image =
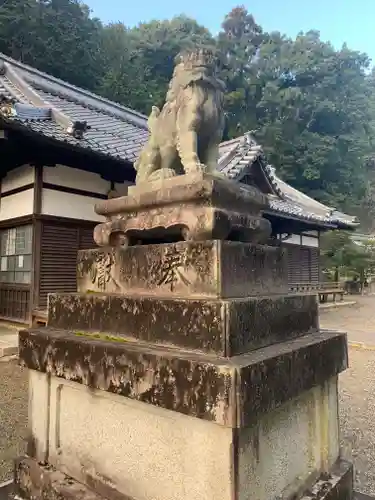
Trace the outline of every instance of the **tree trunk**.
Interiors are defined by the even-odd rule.
[[[337,265],[335,268],[334,278],[334,282],[337,283],[338,283],[339,279],[339,268]]]

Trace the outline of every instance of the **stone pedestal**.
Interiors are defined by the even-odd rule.
[[[198,197],[195,177],[189,190],[176,190],[176,178],[162,185],[165,192],[157,195],[152,185],[149,196],[111,200],[96,210],[112,217],[95,231],[99,242],[119,245],[81,252],[78,261],[78,293],[50,295],[47,328],[20,331],[20,359],[30,370],[29,431],[28,455],[16,463],[15,483],[23,499],[53,498],[163,500],[249,500],[335,498],[352,499],[352,466],[340,459],[337,384],[338,374],[347,367],[347,343],[345,334],[319,330],[316,296],[287,294],[286,265],[282,249],[258,243],[269,231],[260,214],[261,197],[238,190],[232,184],[203,177]],[[176,209],[182,198],[192,207],[200,206],[223,212],[226,226],[225,237],[237,240],[195,240],[198,226],[206,232],[221,233],[220,221],[214,231],[204,216],[192,232],[185,211],[180,218]],[[188,241],[159,243],[181,228],[183,218]],[[172,206],[175,219],[166,219],[164,211]],[[249,207],[249,217],[234,215],[236,209],[244,211]],[[127,246],[137,239],[151,244]],[[167,229],[159,220],[173,221]],[[160,216],[155,220],[155,202]],[[179,183],[190,186],[185,177]],[[141,230],[137,220],[144,220]]]

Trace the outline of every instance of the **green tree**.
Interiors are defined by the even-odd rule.
[[[373,241],[367,240],[356,241],[355,237],[344,231],[334,231],[323,235],[321,243],[321,256],[323,261],[323,265],[333,276],[334,281],[339,281],[340,274],[355,276],[363,283],[368,275],[372,273],[375,267],[375,246]]]
[[[22,61],[32,57],[33,37],[36,33],[35,19],[36,9],[36,0],[0,0],[0,51],[14,58]]]
[[[112,62],[108,59],[109,64],[106,72],[97,90],[108,98],[115,98],[123,104],[149,114],[152,105],[162,106],[164,100],[168,84],[172,75],[176,57],[178,53],[190,47],[207,46],[213,47],[215,43],[213,38],[207,29],[199,25],[196,21],[185,16],[179,16],[170,20],[145,23],[131,29],[127,29],[122,25],[109,25],[104,30],[104,47],[111,46],[112,54]]]
[[[72,83],[92,90],[101,76],[101,64],[98,58],[100,38],[102,26],[99,20],[90,18],[90,11],[88,7],[77,0],[3,0],[0,10],[0,50],[6,54],[25,63]]]
[[[270,159],[283,177],[295,187],[324,202],[348,209],[364,197],[366,189],[366,160],[370,147],[370,132],[369,125],[371,118],[368,105],[369,90],[366,72],[369,62],[366,55],[351,51],[345,47],[336,52],[330,44],[322,42],[317,31],[298,35],[295,41],[274,34],[261,47],[259,53],[259,74],[262,81],[261,99],[257,102],[258,137],[263,142]]]
[[[257,65],[257,58],[260,47],[268,37],[262,30],[253,17],[243,5],[233,9],[225,18],[222,25],[222,31],[218,34],[217,41],[218,52],[223,66],[222,76],[227,88],[226,100],[227,132],[229,138],[255,128],[257,124],[256,109],[257,102],[260,98],[258,82]]]
[[[263,145],[270,161],[284,179],[298,189],[325,203],[357,214],[366,199],[366,206],[370,206],[372,185],[369,181],[369,157],[373,148],[375,106],[370,107],[371,82],[367,74],[369,63],[367,55],[350,50],[345,45],[339,50],[335,50],[331,44],[322,41],[318,32],[300,33],[294,40],[276,32],[266,34],[244,7],[237,7],[226,16],[218,40],[218,45],[225,67],[223,74],[228,90],[226,105],[229,138],[251,129]]]

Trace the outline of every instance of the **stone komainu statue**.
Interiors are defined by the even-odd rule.
[[[157,107],[153,107],[148,122],[150,137],[135,165],[137,172],[136,183],[170,177],[177,175],[199,171],[215,172],[218,159],[218,146],[222,138],[224,127],[223,102],[225,86],[216,76],[216,59],[211,51],[200,49],[179,56],[167,94],[165,104],[160,112]]]

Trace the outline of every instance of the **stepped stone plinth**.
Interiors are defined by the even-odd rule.
[[[348,366],[346,334],[319,330],[317,297],[287,293],[286,260],[282,249],[259,243],[268,233],[267,223],[253,226],[253,242],[237,241],[225,239],[169,242],[170,230],[157,222],[157,228],[143,227],[136,246],[127,236],[127,214],[122,211],[134,200],[132,196],[106,201],[98,210],[112,215],[96,232],[117,245],[81,251],[77,262],[78,293],[49,295],[47,328],[20,331],[20,360],[30,371],[30,392],[28,456],[16,463],[16,485],[22,498],[97,498],[147,500],[242,499],[267,500],[275,498],[352,498],[352,466],[340,459],[337,386],[337,375]],[[219,180],[221,199],[239,199],[233,210],[251,201],[254,191],[239,190],[233,182]],[[136,216],[141,212],[143,220],[152,220],[154,207],[146,194],[155,197],[154,183],[143,192]],[[164,191],[168,202],[172,191],[176,206],[180,200],[166,180],[158,191],[159,215],[171,209],[163,201]],[[187,203],[196,203],[196,189],[179,192]],[[202,175],[202,183],[212,187],[217,181]],[[225,209],[228,220],[234,220],[229,204]],[[250,216],[261,221],[261,208]],[[181,185],[188,186],[189,176],[181,177]],[[205,204],[217,191],[203,197]],[[168,181],[175,187],[179,178]],[[196,176],[190,178],[195,187]]]

